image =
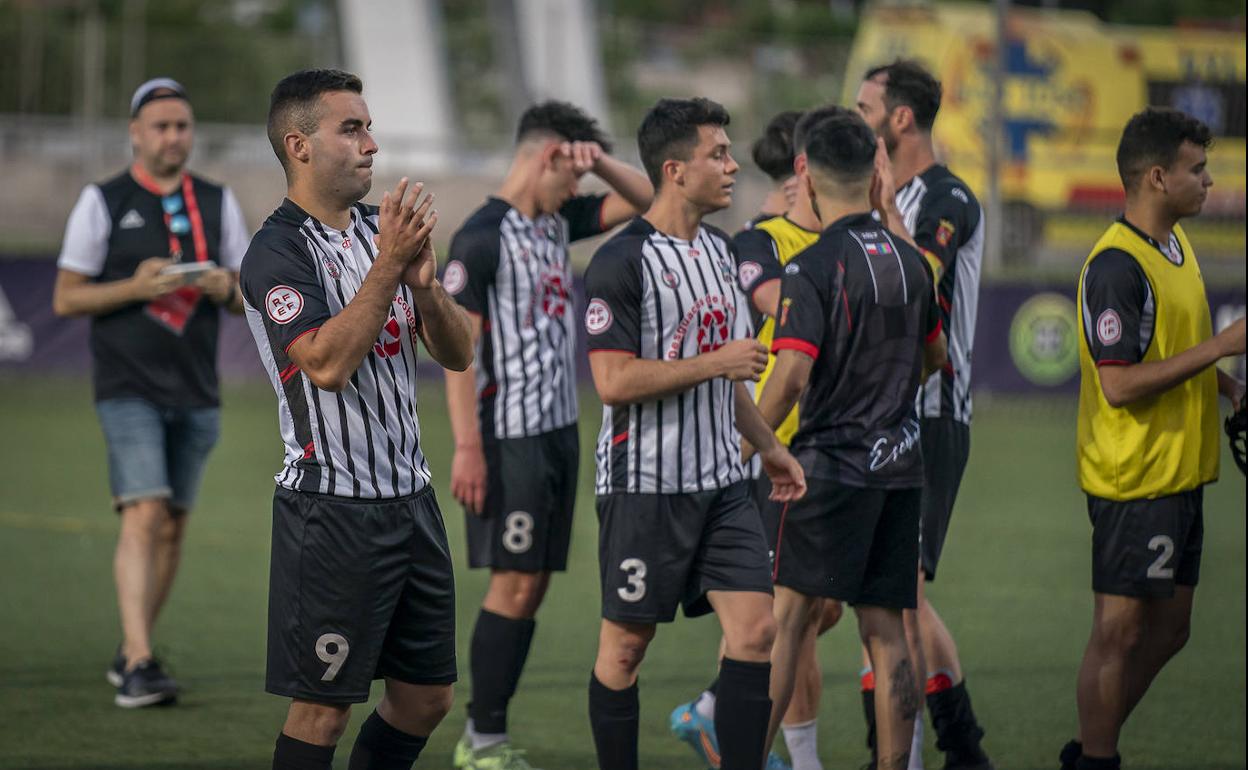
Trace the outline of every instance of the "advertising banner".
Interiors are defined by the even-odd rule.
[[[1077,393],[1078,384],[1078,330],[1075,300],[1075,277],[1067,284],[993,283],[982,286],[973,359],[973,389],[1001,393]],[[88,319],[60,319],[52,313],[51,302],[56,269],[53,259],[0,260],[0,373],[89,375],[91,363],[88,348]],[[221,376],[231,379],[264,378],[250,332],[242,317],[225,315],[222,321],[219,348]],[[1245,315],[1245,288],[1213,288],[1208,291],[1216,331]],[[584,309],[583,285],[578,277],[574,287],[578,318]],[[582,379],[589,378],[584,353],[578,357]],[[1244,376],[1242,356],[1233,366],[1240,379]],[[436,376],[437,366],[426,366]]]

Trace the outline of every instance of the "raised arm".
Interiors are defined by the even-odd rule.
[[[602,201],[600,213],[600,228],[605,231],[643,212],[650,206],[654,193],[653,187],[647,176],[636,168],[609,155],[595,142],[572,142],[563,144],[560,150],[572,158],[575,170],[581,173],[592,172],[613,189]]]
[[[419,206],[415,205],[424,186],[419,184],[409,193],[405,177],[393,192],[386,193],[381,203],[380,230],[380,251],[356,295],[341,312],[327,319],[319,328],[311,329],[291,342],[287,352],[293,362],[306,373],[316,387],[331,391],[341,391],[368,354],[388,317],[395,292],[405,271],[423,251],[437,219],[436,212],[430,212],[432,196],[426,196]]]

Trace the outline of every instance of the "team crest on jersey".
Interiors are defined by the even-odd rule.
[[[782,327],[787,325],[787,320],[792,302],[792,298],[784,298],[782,302],[781,311],[779,319],[779,325]]]
[[[738,271],[738,275],[740,283],[743,287],[751,287],[762,273],[762,268],[757,262],[749,261],[743,261],[739,267]]]
[[[1112,309],[1107,309],[1101,313],[1097,320],[1097,338],[1105,346],[1116,344],[1122,337],[1122,328],[1119,315]]]
[[[341,277],[341,273],[338,265],[330,256],[322,254],[322,262],[328,273],[334,280],[339,280]]]
[[[607,302],[599,298],[592,298],[588,304],[585,316],[585,326],[588,333],[595,335],[601,334],[608,330],[613,322],[613,315]]]
[[[676,289],[680,284],[680,279],[676,272],[669,269],[664,269],[661,274],[661,279],[664,285],[671,289]]]
[[[456,295],[464,289],[467,283],[467,276],[466,269],[462,262],[455,260],[448,263],[443,274],[442,283],[445,290],[452,295]]]
[[[947,246],[951,241],[955,231],[955,227],[953,223],[946,219],[940,219],[938,228],[936,234],[936,240],[942,247]]]
[[[266,294],[265,303],[266,314],[274,322],[280,325],[284,325],[294,320],[300,313],[304,306],[304,299],[298,291],[291,287],[280,285],[273,288]]]

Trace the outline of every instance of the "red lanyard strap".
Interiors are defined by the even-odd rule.
[[[188,173],[183,172],[181,179],[182,195],[187,214],[190,221],[195,260],[199,262],[207,261],[208,253],[206,237],[201,213],[197,202],[191,177]],[[132,166],[132,175],[140,186],[149,192],[163,199],[166,195],[141,165],[137,163]],[[173,232],[171,225],[172,215],[163,211],[163,204],[162,211],[169,239],[170,256],[176,261],[180,261],[182,255],[181,240]]]

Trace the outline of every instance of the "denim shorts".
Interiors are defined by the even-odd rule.
[[[195,501],[206,460],[219,435],[219,408],[161,407],[139,398],[120,398],[98,401],[96,407],[108,450],[110,483],[115,505],[119,511],[125,506],[144,499],[168,499],[175,513],[187,512]]]

